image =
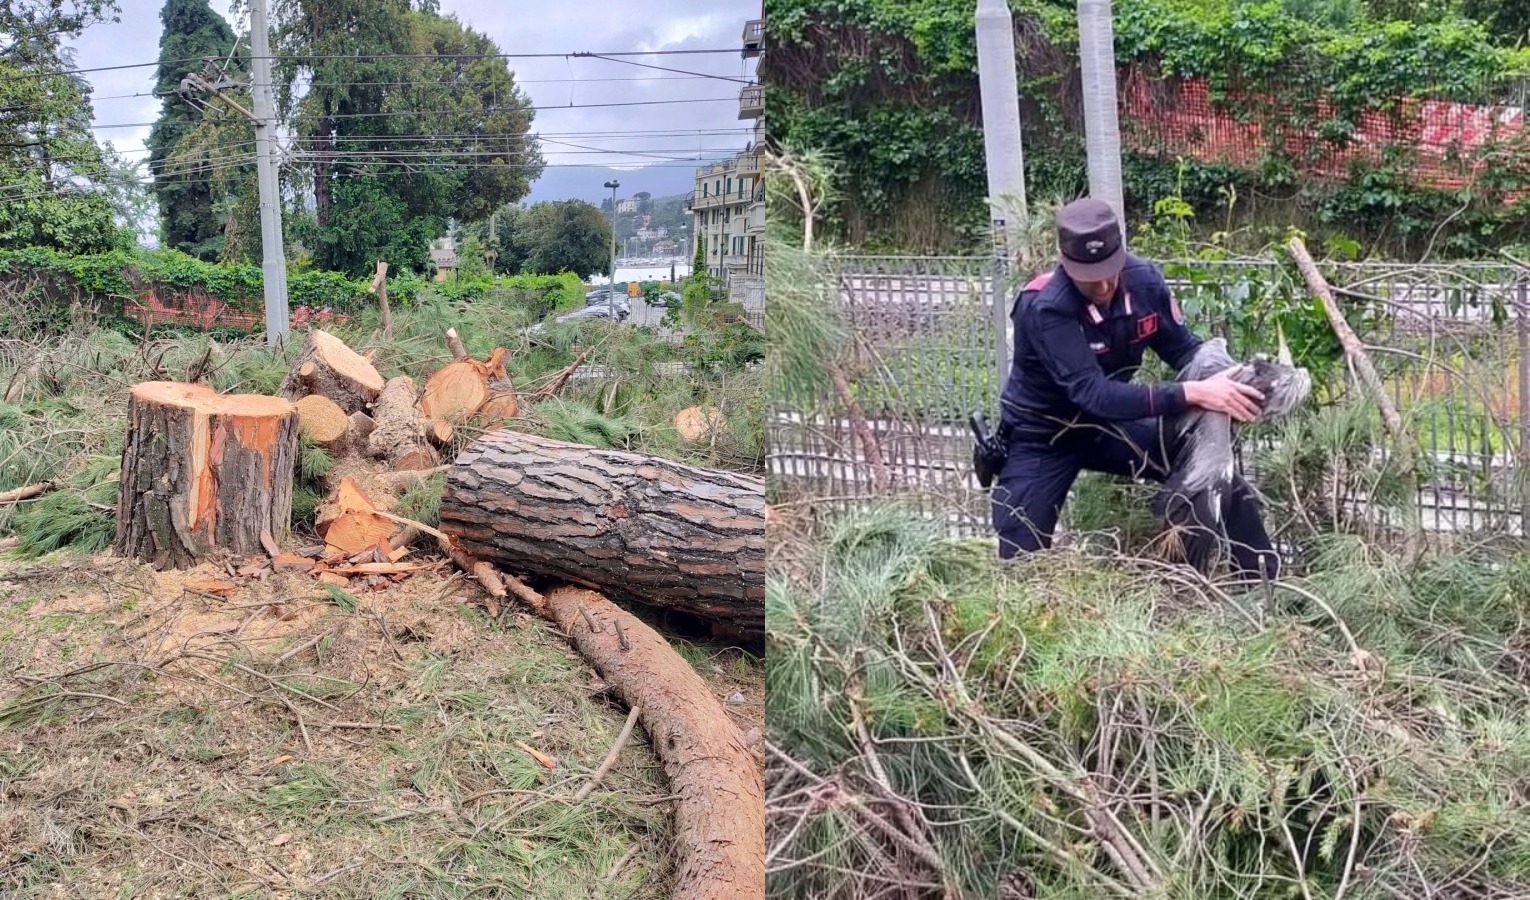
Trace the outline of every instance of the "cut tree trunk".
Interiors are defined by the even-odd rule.
[[[765,884],[763,780],[742,736],[716,697],[688,663],[654,630],[598,593],[567,586],[556,588],[541,599],[520,585],[511,585],[517,596],[536,604],[540,615],[556,623],[627,707],[641,707],[640,720],[666,770],[671,794],[678,798],[675,808],[675,880],[670,900],[728,900],[764,897]]]
[[[600,449],[503,430],[487,434],[460,454],[448,478],[440,508],[441,530],[455,536],[474,556],[498,562],[511,571],[549,576],[650,604],[678,610],[753,637],[764,633],[764,487],[761,479],[687,465],[629,452]]]
[[[384,380],[373,366],[339,339],[322,330],[316,329],[310,332],[309,342],[288,373],[280,391],[282,397],[295,401],[312,394],[322,395],[334,402],[348,415],[366,410],[384,388]]]
[[[376,401],[373,413],[374,427],[367,441],[366,451],[369,456],[388,460],[398,468],[429,468],[439,463],[439,454],[430,446],[427,436],[433,424],[421,414],[412,377],[402,375],[389,379]]]
[[[705,439],[717,428],[721,426],[722,422],[720,411],[712,407],[703,408],[699,406],[693,406],[682,410],[675,415],[674,422],[676,428],[683,440],[693,442]]]
[[[131,388],[118,508],[115,551],[122,556],[149,560],[162,567],[189,568],[218,550],[238,555],[264,554],[262,534],[280,540],[288,531],[299,424],[295,405],[283,399],[258,395],[219,395],[205,385],[174,382],[145,382]]]
[[[357,412],[347,416],[339,406],[323,395],[313,394],[301,399],[296,403],[300,424],[300,434],[326,450],[333,458],[349,453],[365,452],[367,439],[374,427],[373,420],[364,412]]]

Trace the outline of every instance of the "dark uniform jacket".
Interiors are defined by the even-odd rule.
[[[1177,414],[1186,408],[1183,386],[1173,382],[1149,385],[1130,383],[1149,347],[1176,372],[1185,365],[1202,342],[1187,326],[1158,266],[1128,252],[1116,295],[1108,309],[1100,309],[1080,293],[1061,269],[1035,279],[1022,290],[1013,310],[1015,356],[1011,375],[1001,397],[1003,423],[1028,431],[1055,428],[1059,421],[1118,421]]]

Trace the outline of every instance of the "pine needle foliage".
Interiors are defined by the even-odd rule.
[[[1530,553],[1443,552],[1408,567],[1356,534],[1333,533],[1316,542],[1302,578],[1241,592],[1145,559],[1095,550],[1055,550],[1000,565],[991,541],[949,539],[913,512],[885,506],[824,518],[790,535],[776,529],[766,595],[770,895],[872,897],[976,897],[1179,898],[1521,896],[1530,878],[1530,801],[1520,788],[1530,770],[1530,649],[1522,624],[1530,595]]]

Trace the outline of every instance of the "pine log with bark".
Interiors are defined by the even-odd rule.
[[[294,405],[283,399],[259,395],[220,395],[205,385],[176,382],[148,382],[135,385],[129,393],[128,429],[124,447],[114,550],[120,555],[152,561],[162,567],[189,568],[218,550],[238,555],[264,554],[263,535],[279,540],[288,532],[294,471],[298,449],[299,421]]]
[[[484,436],[459,455],[446,484],[440,508],[441,530],[456,537],[469,552],[513,571],[549,576],[645,603],[677,610],[752,637],[764,634],[764,487],[762,479],[698,467],[630,452],[599,449],[501,429]]]
[[[279,393],[284,398],[295,401],[312,394],[322,395],[333,401],[348,415],[367,409],[384,388],[384,380],[374,367],[337,337],[319,329],[310,332],[308,343],[286,376]]]
[[[542,616],[556,623],[628,707],[641,707],[640,720],[665,768],[675,806],[675,879],[669,900],[729,900],[764,897],[765,883],[764,821],[765,813],[763,779],[739,731],[708,686],[656,631],[600,594],[562,585],[541,598],[514,584],[515,595],[531,602]]]
[[[429,469],[440,462],[440,457],[426,438],[434,425],[421,414],[414,382],[409,376],[402,375],[389,379],[376,401],[373,413],[374,426],[367,440],[366,452],[370,457],[388,460],[397,468]]]

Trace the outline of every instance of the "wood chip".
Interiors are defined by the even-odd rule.
[[[388,562],[396,562],[405,556],[410,552],[408,547],[401,547],[391,551],[391,552],[388,556]]]
[[[278,571],[294,571],[305,572],[312,571],[315,566],[315,561],[295,554],[284,553],[277,556],[272,563],[274,569]]]
[[[378,563],[374,562],[332,567],[331,571],[342,574],[350,574],[387,575],[412,572],[430,568],[434,565],[430,563],[405,564],[392,562],[384,563]]]
[[[186,582],[186,587],[195,590],[221,597],[228,597],[238,590],[238,586],[230,582],[214,579],[199,579]]]
[[[349,586],[349,580],[343,576],[330,571],[326,571],[318,573],[318,579],[320,582],[343,588]]]
[[[284,754],[274,758],[271,762],[271,766],[279,765],[291,761],[294,757],[289,754]]]
[[[515,740],[515,744],[521,749],[529,754],[545,767],[551,769],[556,767],[556,761],[519,740]]]
[[[272,846],[281,846],[289,842],[292,836],[290,833],[282,833],[273,838],[271,842]]]
[[[262,531],[260,538],[262,545],[270,557],[274,559],[281,556],[281,551],[278,545],[269,532]]]

